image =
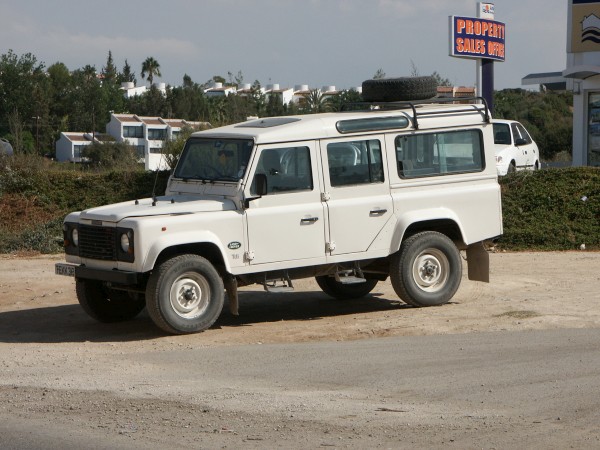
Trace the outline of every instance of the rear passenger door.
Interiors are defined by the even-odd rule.
[[[325,181],[323,199],[326,201],[329,227],[326,247],[330,255],[366,252],[393,214],[393,205],[385,170],[386,164],[383,137],[369,137],[347,140],[321,140],[321,155]]]

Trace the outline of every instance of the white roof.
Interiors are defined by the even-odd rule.
[[[359,134],[380,133],[389,129],[375,129],[357,132],[350,132],[342,133],[337,129],[338,122],[351,120],[402,117],[408,118],[408,125],[399,129],[414,129],[412,108],[393,110],[379,110],[352,112],[344,112],[274,117],[263,118],[194,133],[193,137],[239,138],[244,139],[253,139],[257,144],[348,136]],[[428,128],[481,124],[484,122],[483,105],[420,104],[416,106],[419,129]],[[435,115],[426,115],[434,111]]]

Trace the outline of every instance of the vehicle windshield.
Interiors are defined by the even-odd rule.
[[[242,139],[190,138],[187,142],[177,166],[174,174],[175,178],[194,179],[208,181],[238,181],[244,176],[254,143],[252,140]]]

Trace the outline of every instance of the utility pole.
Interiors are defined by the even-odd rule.
[[[31,118],[36,120],[36,154],[39,155],[39,120],[41,119],[40,116],[35,116]]]

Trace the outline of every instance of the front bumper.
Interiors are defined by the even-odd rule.
[[[82,265],[78,265],[61,263],[55,263],[55,274],[69,276],[81,279],[86,279],[103,281],[125,285],[133,285],[138,284],[141,274],[134,272],[100,269],[93,269]]]

